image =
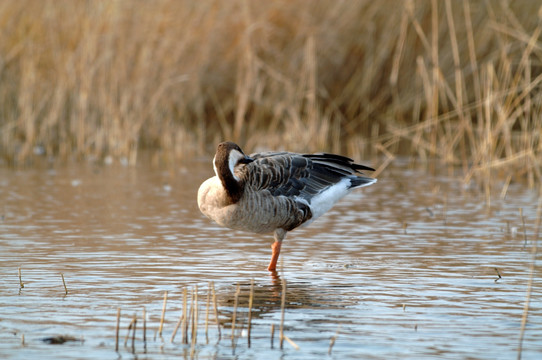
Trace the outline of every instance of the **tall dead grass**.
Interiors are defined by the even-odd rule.
[[[211,151],[222,138],[240,142],[248,151],[268,148],[301,151],[325,150],[344,153],[357,158],[383,155],[389,160],[398,155],[441,159],[444,163],[462,167],[467,181],[473,178],[490,179],[493,175],[513,173],[531,184],[541,181],[542,129],[542,66],[540,5],[532,1],[332,1],[212,1],[185,1],[169,0],[143,1],[21,0],[0,2],[0,152],[5,164],[24,164],[41,154],[60,159],[122,159],[135,164],[140,149],[152,149],[165,162]]]

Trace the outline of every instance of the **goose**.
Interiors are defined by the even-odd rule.
[[[272,246],[272,256],[267,270],[275,271],[283,240],[288,232],[302,225],[306,226],[326,212],[339,200],[355,189],[374,184],[376,179],[363,176],[360,170],[375,171],[370,167],[354,163],[352,159],[340,155],[325,153],[304,154],[289,152],[265,152],[246,155],[237,144],[230,142],[223,142],[218,145],[213,161],[215,176],[204,181],[199,188],[197,201],[199,209],[204,215],[220,225],[228,228],[256,233],[274,233],[274,242]]]

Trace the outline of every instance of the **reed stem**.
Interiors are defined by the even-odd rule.
[[[119,342],[120,321],[121,312],[121,308],[119,306],[117,309],[116,325],[115,336],[115,351],[118,352]]]
[[[137,323],[137,317],[135,313],[133,316],[133,321],[132,319],[133,324],[132,333],[132,341],[131,345],[132,349],[132,353],[136,354],[135,353],[135,339]]]
[[[125,349],[127,346],[128,340],[130,336],[130,333],[134,325],[134,321],[135,317],[133,317],[128,326],[126,336],[125,334],[124,345]]]
[[[521,360],[522,354],[523,342],[530,306],[531,297],[534,278],[536,267],[536,261],[538,249],[539,233],[540,228],[542,221],[542,197],[539,197],[539,200],[537,210],[537,217],[535,229],[535,235],[532,250],[532,260],[530,266],[530,272],[525,299],[524,307],[521,322],[521,327],[519,337],[519,344],[518,349],[517,360]]]
[[[289,336],[284,335],[284,339],[293,347],[294,347],[295,350],[299,350],[300,348],[293,340],[288,337]]]
[[[209,280],[208,284],[207,293],[206,303],[205,322],[205,330],[206,344],[210,343],[209,342],[208,335],[209,313],[210,301],[211,287],[211,283]]]
[[[24,282],[22,281],[21,268],[22,267],[18,267],[18,271],[19,281],[20,289],[24,288]]]
[[[146,330],[146,318],[147,316],[145,307],[143,307],[142,315],[143,325],[143,337],[144,351],[146,352],[147,347]]]
[[[62,280],[65,292],[65,296],[66,294],[67,296],[68,292],[65,281],[63,273],[60,273]]]
[[[281,307],[281,318],[279,331],[280,343],[280,347],[281,351],[283,349],[284,333],[284,326],[285,312],[286,292],[287,286],[286,281],[283,276],[282,281],[282,286]]]
[[[523,248],[525,248],[527,244],[527,236],[526,232],[525,219],[523,214],[523,210],[520,206],[519,211],[520,216],[522,223],[522,228],[523,232],[524,242]]]
[[[193,294],[193,301],[194,305],[192,308],[192,339],[191,337],[192,348],[195,348],[195,346],[197,342],[197,336],[199,311],[198,306],[198,288],[197,283],[194,287]]]
[[[252,278],[251,281],[250,291],[249,295],[248,314],[247,335],[247,343],[249,349],[251,346],[251,330],[252,310],[254,294],[254,278]]]
[[[213,304],[214,313],[218,331],[218,341],[220,341],[221,337],[221,329],[218,314],[218,310],[216,294],[214,284],[214,282],[211,282],[211,288],[212,292]]]
[[[181,331],[182,329],[182,343],[187,344],[188,342],[187,336],[187,332],[188,320],[187,322],[188,311],[187,306],[188,308],[187,295],[187,289],[186,286],[183,290],[183,309],[181,319],[182,317]]]
[[[164,293],[164,297],[162,310],[159,328],[158,332],[158,336],[161,337],[162,335],[163,328],[165,317],[167,302],[168,295],[168,291],[166,290]]]
[[[237,313],[238,300],[240,292],[240,286],[238,282],[237,284],[236,291],[234,297],[234,307],[232,316],[231,335],[232,347],[235,348],[235,341],[234,343],[235,337],[235,329]]]
[[[190,327],[193,323],[194,300],[194,294],[193,289],[192,287],[190,294],[190,307],[188,310],[188,314],[187,316],[185,325],[186,329],[186,343],[187,345],[191,334],[191,331],[189,331]]]
[[[181,311],[181,315],[179,317],[178,322],[177,322],[172,334],[170,341],[172,344],[174,341],[174,339],[179,328],[182,325],[184,317],[184,315]]]
[[[328,351],[328,355],[331,355],[332,351],[332,349],[334,345],[339,334],[340,328],[341,327],[339,327],[336,332],[335,335],[332,336],[330,340],[330,343]]]

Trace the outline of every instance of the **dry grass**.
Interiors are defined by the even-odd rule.
[[[314,1],[180,1],[172,0],[142,1],[20,0],[0,3],[0,154],[6,164],[27,164],[42,153],[59,160],[75,159],[102,160],[106,158],[136,163],[139,149],[153,149],[161,161],[169,162],[190,155],[213,152],[215,144],[224,138],[240,142],[248,151],[268,148],[301,151],[327,150],[356,157],[410,155],[421,159],[438,158],[447,164],[462,166],[466,182],[472,178],[489,179],[495,174],[515,172],[518,177],[532,184],[541,180],[542,137],[542,50],[539,5],[532,1]]]

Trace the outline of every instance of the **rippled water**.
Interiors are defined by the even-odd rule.
[[[133,167],[78,165],[50,169],[0,170],[0,356],[4,358],[119,358],[142,358],[257,359],[371,358],[515,359],[530,269],[537,196],[519,184],[511,184],[505,199],[493,198],[489,209],[482,192],[466,187],[455,177],[430,175],[397,162],[383,173],[376,185],[356,191],[309,227],[289,233],[283,246],[279,274],[267,272],[272,235],[254,235],[222,229],[199,214],[195,199],[198,185],[213,172],[208,160],[191,163],[171,172],[143,164]],[[537,265],[522,354],[524,359],[539,359],[542,355],[542,273]],[[180,329],[173,344],[170,339],[183,308],[183,288],[188,290],[188,298],[198,285],[198,337],[194,347],[182,343]],[[209,280],[214,282],[222,334],[220,340],[211,306],[207,341],[204,327]],[[287,283],[284,332],[300,349],[287,342],[279,349],[282,281]],[[247,343],[248,292],[254,278],[254,300],[250,349]],[[135,313],[138,319],[133,349],[131,339],[123,346],[129,323]],[[231,338],[231,324],[237,283],[240,288],[233,344]],[[114,351],[117,307],[121,309],[119,352]],[[71,336],[73,340],[60,345],[50,345],[42,339],[56,336]],[[162,337],[157,336],[165,290],[168,294]],[[146,309],[146,342],[143,342],[142,310]],[[519,208],[523,211],[527,241],[525,245]],[[271,325],[276,329],[271,349]],[[65,279],[68,292],[66,296],[60,273]],[[25,287],[20,288],[18,267]],[[330,339],[336,337],[329,356]]]

